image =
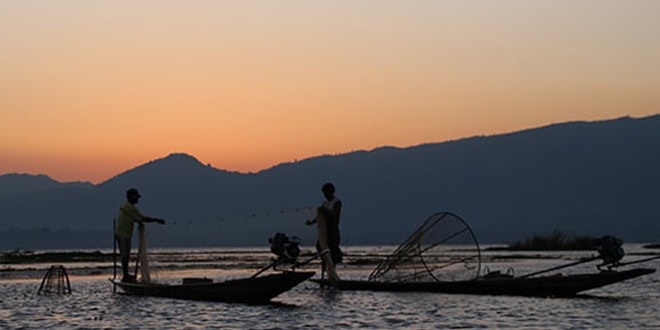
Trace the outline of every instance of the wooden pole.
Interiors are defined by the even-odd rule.
[[[525,278],[552,271],[572,266],[600,259],[600,257],[592,257],[588,258],[582,259],[581,260],[564,265],[562,265],[543,270],[531,273],[518,277],[519,278]]]
[[[115,236],[116,222],[116,218],[113,218],[112,239],[113,242],[113,293],[116,293],[116,286],[114,283],[115,280],[116,282],[117,274],[117,241]]]

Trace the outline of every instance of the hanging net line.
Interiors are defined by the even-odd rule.
[[[138,282],[145,283],[159,283],[158,270],[152,267],[153,261],[153,256],[149,252],[147,241],[146,227],[143,223],[138,226],[138,248],[134,275],[138,278]]]
[[[149,283],[152,281],[151,276],[151,271],[149,263],[149,258],[147,248],[147,244],[145,228],[144,224],[140,224],[138,227],[138,261],[141,278],[141,282]]]
[[[369,281],[400,282],[424,282],[473,280],[479,276],[481,265],[479,244],[473,232],[467,223],[455,214],[447,212],[440,212],[432,215],[398,247],[395,251],[379,264],[369,276]]]

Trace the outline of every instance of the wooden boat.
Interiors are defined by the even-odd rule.
[[[251,304],[267,304],[273,298],[289,290],[313,276],[316,272],[304,272],[285,271],[262,276],[229,280],[221,282],[214,282],[210,279],[184,279],[182,284],[178,285],[136,282],[123,282],[111,279],[112,283],[121,288],[125,294],[140,296],[165,297],[179,299],[225,302],[233,302]]]
[[[482,277],[473,280],[457,281],[411,282],[388,282],[361,280],[341,280],[333,285],[324,279],[314,279],[310,280],[325,286],[332,286],[341,290],[387,291],[402,292],[430,292],[454,294],[508,295],[517,296],[564,297],[573,297],[584,291],[608,285],[648,274],[654,273],[656,269],[639,268],[623,271],[603,271],[591,274],[559,275],[532,277],[517,277],[504,276]]]
[[[366,280],[342,280],[330,282],[326,279],[313,279],[314,282],[344,290],[388,291],[401,292],[430,292],[455,294],[506,295],[520,296],[573,297],[582,292],[645,275],[654,273],[656,269],[640,268],[618,271],[618,267],[649,261],[660,257],[656,256],[645,259],[622,263],[624,252],[621,246],[622,241],[608,235],[594,241],[599,255],[581,259],[567,264],[561,265],[520,276],[513,276],[513,272],[504,274],[498,271],[481,274],[481,251],[476,237],[467,223],[457,215],[450,212],[438,212],[429,217],[393,252],[378,264]],[[601,264],[597,266],[598,272],[566,275],[558,274],[545,276],[561,269],[599,260]]]

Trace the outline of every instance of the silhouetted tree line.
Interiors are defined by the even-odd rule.
[[[522,241],[515,242],[509,245],[506,249],[511,250],[596,250],[596,237],[586,236],[577,236],[572,238],[568,236],[568,234],[556,228],[552,233],[544,235],[534,235]]]

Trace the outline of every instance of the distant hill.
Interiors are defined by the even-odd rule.
[[[507,134],[474,137],[440,143],[432,143],[406,148],[387,147],[338,155],[325,155],[279,165],[257,173],[243,174],[213,168],[186,154],[172,154],[124,172],[101,184],[55,185],[48,189],[28,189],[33,176],[0,177],[0,248],[37,248],[79,244],[86,247],[111,247],[112,221],[128,187],[138,187],[143,196],[139,206],[145,214],[167,218],[167,226],[149,226],[150,244],[158,246],[266,245],[268,237],[277,230],[301,236],[304,244],[313,245],[315,230],[302,224],[311,214],[310,208],[321,203],[320,185],[333,180],[344,203],[341,226],[343,244],[399,243],[428,216],[437,211],[451,211],[468,220],[481,242],[512,242],[533,234],[550,232],[555,229],[578,235],[614,234],[628,241],[657,241],[660,236],[660,115],[641,118],[626,117],[605,121],[561,123]]]
[[[0,175],[0,199],[8,196],[26,193],[31,193],[63,188],[72,187],[90,187],[93,185],[88,182],[67,182],[63,183],[56,181],[45,175],[35,175],[14,173],[12,174]]]

